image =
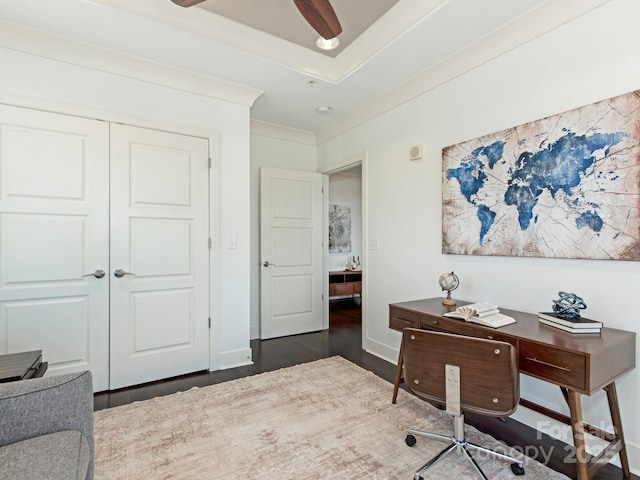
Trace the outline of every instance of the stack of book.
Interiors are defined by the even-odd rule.
[[[539,322],[565,331],[573,334],[600,333],[603,326],[602,322],[596,321],[582,317],[572,318],[563,318],[552,312],[540,312],[538,314]]]

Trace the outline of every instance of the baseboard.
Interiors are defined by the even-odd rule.
[[[573,445],[570,426],[557,421],[537,412],[520,405],[511,418],[538,431],[544,433],[569,445]],[[626,442],[627,453],[629,458],[630,469],[633,474],[640,475],[640,446]],[[585,437],[586,450],[591,454],[598,454],[604,445],[602,441],[597,438],[587,434]],[[610,463],[620,467],[619,457],[615,456]]]
[[[399,352],[399,350],[390,347],[382,343],[366,338],[366,344],[365,351],[391,363],[396,365]]]
[[[219,369],[222,370],[243,366],[249,365],[253,365],[252,356],[252,351],[250,347],[246,349],[238,350],[234,351],[220,352],[219,357]]]

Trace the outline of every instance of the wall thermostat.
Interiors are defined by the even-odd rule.
[[[423,146],[421,145],[415,145],[410,148],[410,160],[415,160],[422,159],[423,155]]]

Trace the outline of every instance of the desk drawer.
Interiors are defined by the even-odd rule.
[[[401,331],[405,328],[419,328],[420,326],[419,316],[417,313],[393,307],[390,308],[389,326],[390,328]]]
[[[541,345],[525,341],[520,341],[519,356],[520,371],[539,378],[578,390],[585,390],[586,386],[586,358],[582,355],[557,349],[551,348],[545,345]]]
[[[476,337],[507,342],[516,345],[515,339],[511,336],[502,334],[497,330],[485,328],[481,328],[475,324],[469,323],[462,320],[421,315],[420,320],[421,328],[425,329]]]

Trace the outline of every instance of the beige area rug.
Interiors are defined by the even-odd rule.
[[[218,479],[380,479],[411,479],[415,470],[444,447],[443,443],[422,438],[413,449],[405,445],[405,427],[451,434],[452,424],[448,415],[401,390],[396,406],[391,403],[393,385],[339,356],[301,365],[101,411],[95,413],[95,480]],[[479,458],[481,465],[490,479],[514,479],[535,480],[568,478],[532,460],[526,461],[524,477],[515,477],[506,462]],[[454,453],[430,470],[424,479],[479,479],[460,454]],[[470,441],[492,447],[506,448],[496,440],[469,427],[468,436]]]

